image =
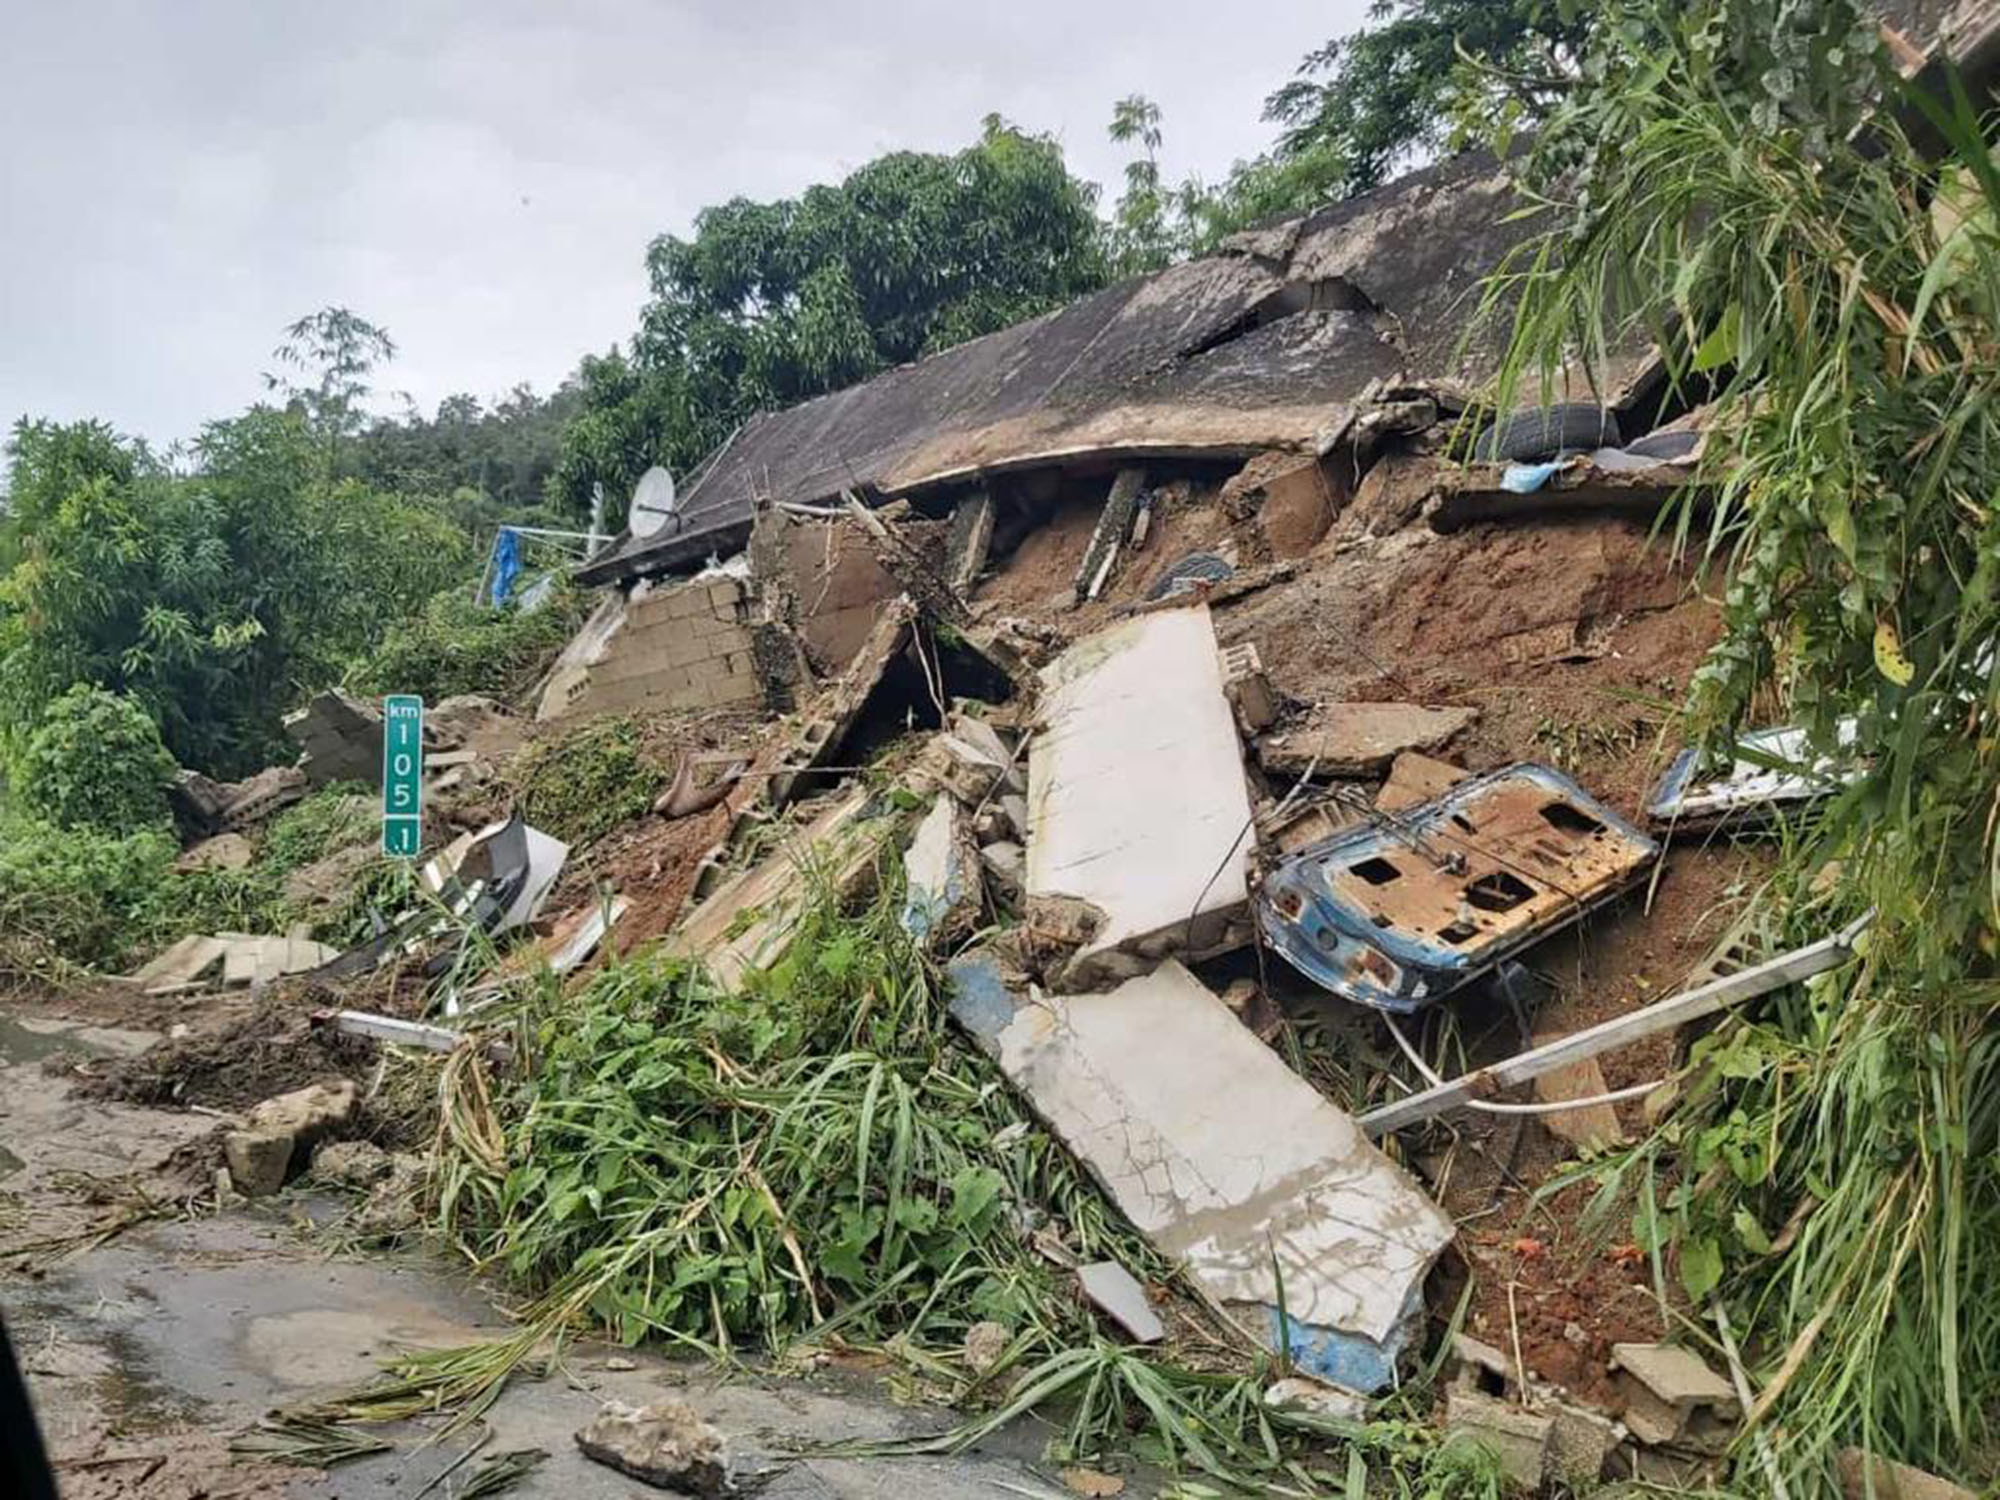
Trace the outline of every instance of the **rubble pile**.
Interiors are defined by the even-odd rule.
[[[980,1155],[889,1227],[868,1192],[878,1081],[857,1108],[851,1243],[802,1244],[796,1198],[834,1190],[740,1155],[741,1214],[772,1225],[759,1295],[816,1325],[865,1273],[949,1211],[1056,1268],[1103,1338],[1190,1360],[1194,1325],[1241,1371],[1270,1370],[1269,1410],[1350,1418],[1405,1381],[1461,1305],[1438,1422],[1486,1445],[1519,1488],[1705,1479],[1736,1440],[1746,1399],[1674,1334],[1682,1312],[1629,1248],[1583,1225],[1580,1188],[1542,1204],[1537,1187],[1643,1129],[1687,1027],[1851,958],[1856,929],[1783,954],[1715,926],[1722,898],[1763,864],[1758,847],[1679,838],[1722,825],[1753,840],[1774,806],[1822,796],[1844,768],[1762,769],[1786,730],[1719,777],[1691,757],[1655,764],[1658,721],[1633,704],[1678,692],[1717,628],[1698,573],[1646,545],[1651,519],[1693,485],[1702,413],[1663,410],[1645,350],[1627,350],[1609,403],[1495,417],[1433,371],[1443,346],[1423,268],[1452,203],[1486,168],[1454,162],[1415,188],[1371,197],[1039,322],[747,427],[708,468],[664,542],[629,537],[583,571],[611,590],[520,715],[486,701],[437,704],[427,718],[427,857],[370,914],[370,936],[336,951],[303,933],[190,935],[127,978],[198,1020],[226,989],[312,1018],[290,1032],[316,1072],[259,1101],[236,1100],[220,1143],[235,1191],[264,1197],[303,1177],[364,1196],[367,1233],[406,1233],[425,1210],[424,1166],[362,1145],[370,1065],[439,1069],[451,1144],[493,1175],[550,1136],[509,1136],[505,1085],[584,1045],[564,1009],[609,992],[631,1010],[589,1015],[608,1067],[661,1038],[661,998],[755,1039],[739,1054],[704,1034],[687,1057],[605,1086],[627,1108],[683,1066],[744,1111],[805,1086],[767,1064],[892,1067],[862,1046],[883,1008],[916,1003],[969,1048],[929,1056],[965,1068],[900,1099],[905,1115],[1004,1091],[1018,1115],[978,1152],[1052,1135],[1139,1239],[1070,1234],[1045,1201],[992,1202],[1007,1178]],[[193,862],[244,858],[261,820],[311,785],[376,777],[384,730],[374,706],[327,693],[287,723],[302,758],[231,789],[187,779],[178,792]],[[569,842],[523,817],[516,757],[604,714],[629,714],[666,749],[632,817]],[[649,1482],[720,1493],[728,1456],[696,1412],[610,1410],[577,1437],[586,1454]],[[861,962],[826,918],[886,897],[921,983],[853,1000],[854,1016],[783,1015],[813,966]],[[295,871],[298,899],[337,905],[382,865],[358,844]],[[1024,410],[959,378],[1004,355],[1049,389]],[[1012,1358],[1009,1324],[981,1316],[955,1353],[985,1382]],[[704,1338],[782,1320],[718,1302],[679,1315]],[[852,1054],[782,1058],[800,1031],[844,1038]],[[680,1230],[661,1230],[655,1270],[671,1282]],[[600,1196],[628,1189],[615,1160],[590,1179]],[[619,1230],[649,1246],[645,1204]],[[718,1188],[671,1221],[698,1226]],[[836,456],[785,437],[803,422]],[[921,422],[905,407],[934,378]]]

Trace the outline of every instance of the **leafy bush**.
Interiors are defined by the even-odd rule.
[[[45,821],[16,818],[0,828],[0,945],[56,955],[69,961],[113,971],[123,968],[146,944],[148,927],[157,919],[159,894],[169,877],[178,846],[163,825],[119,832],[83,825],[63,829]]]
[[[19,758],[18,779],[23,806],[33,816],[62,828],[96,828],[118,835],[166,825],[169,815],[165,789],[176,769],[154,722],[134,700],[80,683],[48,705]]]
[[[630,717],[591,720],[558,739],[538,745],[524,757],[517,774],[519,811],[531,824],[577,847],[590,843],[622,823],[646,813],[666,778],[662,770],[641,755],[638,725]]]
[[[435,594],[420,613],[389,628],[380,642],[347,674],[350,688],[370,694],[413,693],[432,701],[457,694],[477,693],[505,700],[529,688],[574,632],[587,611],[584,596],[561,586],[543,606],[531,612],[494,608],[471,599],[466,589],[454,588]]]
[[[372,805],[360,805],[354,799],[367,796],[369,789],[360,782],[340,782],[321,787],[277,816],[261,838],[255,864],[280,877],[312,863],[340,849],[368,838],[375,826]]]

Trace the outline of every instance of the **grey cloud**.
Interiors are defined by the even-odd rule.
[[[1358,23],[1365,0],[1241,7],[1021,0],[1012,6],[612,0],[585,3],[75,4],[18,2],[0,13],[0,415],[98,416],[164,443],[253,399],[282,325],[321,304],[343,302],[391,328],[404,353],[382,382],[428,405],[458,389],[490,396],[523,379],[549,389],[580,357],[626,337],[644,293],[642,251],[654,233],[685,230],[699,207],[738,194],[767,198],[837,177],[886,149],[951,149],[971,139],[988,110],[1060,136],[1075,170],[1114,191],[1124,156],[1103,138],[1111,101],[1136,89],[1165,109],[1167,172],[1217,176],[1268,141],[1258,107],[1309,47]]]

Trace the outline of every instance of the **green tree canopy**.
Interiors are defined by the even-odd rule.
[[[13,472],[6,523],[18,560],[0,581],[0,722],[24,730],[52,700],[80,682],[131,695],[153,715],[169,750],[184,764],[226,775],[256,769],[282,748],[279,718],[303,694],[336,678],[344,662],[466,567],[465,537],[434,508],[404,503],[351,481],[325,481],[320,435],[296,412],[257,407],[237,419],[209,424],[195,444],[192,471],[178,472],[100,424],[19,423],[9,446]]]
[[[691,240],[662,235],[647,252],[651,292],[630,350],[586,360],[581,375],[583,413],[566,432],[550,490],[573,515],[588,512],[592,483],[602,481],[616,517],[640,471],[657,461],[685,471],[753,413],[795,403],[1054,308],[1102,285],[1109,273],[1093,188],[1068,174],[1057,143],[989,117],[979,142],[953,155],[896,152],[868,163],[837,185],[814,186],[797,198],[764,203],[738,199],[701,212]]]

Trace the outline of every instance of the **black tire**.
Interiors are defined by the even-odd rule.
[[[1476,438],[1472,454],[1476,460],[1495,462],[1545,459],[1565,451],[1586,451],[1601,447],[1620,447],[1621,437],[1615,412],[1592,405],[1564,403],[1512,413],[1495,421]]]
[[[1701,438],[1701,433],[1692,431],[1671,431],[1650,434],[1631,440],[1623,445],[1626,453],[1667,461],[1683,458],[1691,454]]]

